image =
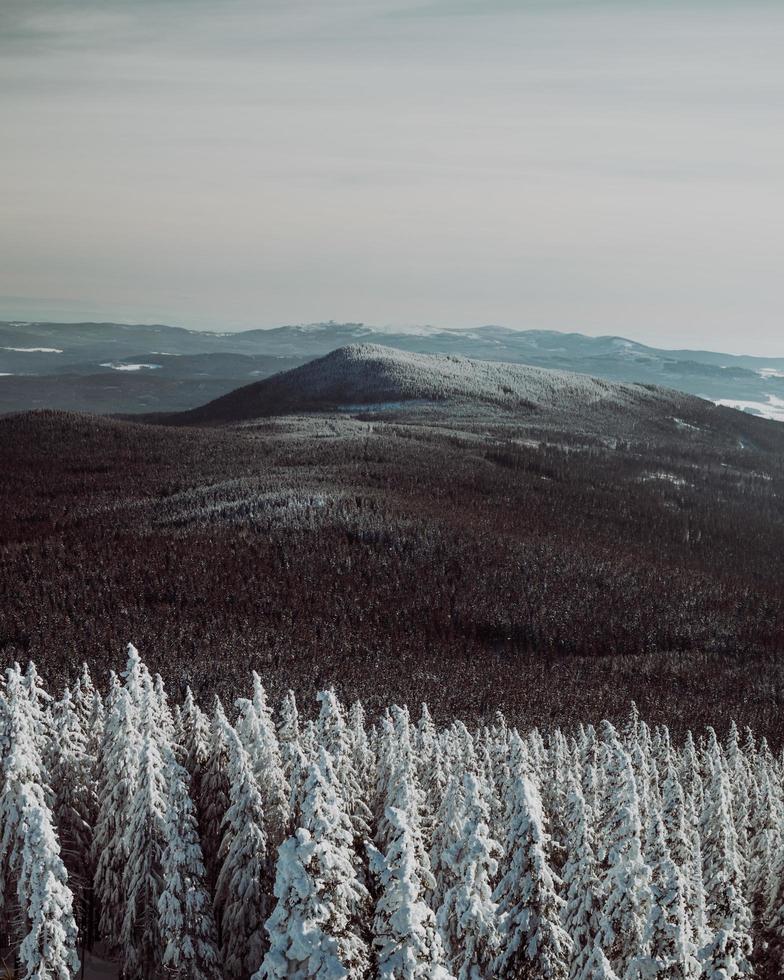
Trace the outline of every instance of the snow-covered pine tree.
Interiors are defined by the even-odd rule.
[[[362,800],[367,803],[367,821],[372,820],[371,796],[375,787],[375,757],[371,747],[367,729],[364,707],[360,701],[355,701],[350,708],[348,715],[348,727],[352,765],[358,781]]]
[[[221,867],[216,884],[215,905],[221,924],[222,955],[226,980],[243,980],[259,968],[265,952],[264,924],[269,911],[269,898],[265,890],[267,879],[267,841],[264,829],[264,814],[262,800],[253,772],[252,762],[235,730],[225,723],[224,736],[228,751],[230,804],[223,819],[223,839],[220,850]]]
[[[174,752],[171,746],[160,748],[164,733],[156,727],[159,715],[158,697],[147,677],[142,690],[139,715],[140,725],[137,772],[127,823],[123,828],[126,840],[127,862],[123,870],[123,888],[126,904],[121,933],[123,970],[128,980],[149,980],[161,968],[164,946],[160,931],[158,903],[164,887],[162,864],[162,856],[166,843],[165,823],[167,796],[163,755]]]
[[[449,775],[445,791],[435,817],[429,857],[433,880],[433,889],[431,899],[432,906],[436,911],[443,905],[447,892],[458,882],[450,856],[455,847],[459,845],[463,829],[461,817],[464,811],[463,782],[456,773]]]
[[[445,967],[445,953],[434,915],[426,900],[429,872],[422,868],[418,855],[417,840],[422,836],[416,825],[416,807],[413,813],[404,807],[388,806],[386,813],[388,842],[379,879],[379,897],[376,907],[373,929],[379,980],[453,980]]]
[[[419,721],[416,726],[415,739],[417,774],[422,791],[423,805],[421,818],[422,830],[427,848],[431,850],[433,843],[433,838],[437,823],[438,810],[442,800],[447,780],[438,734],[427,704],[422,703]]]
[[[176,980],[221,980],[220,958],[217,947],[217,936],[211,900],[206,885],[206,870],[203,862],[195,809],[188,790],[187,773],[177,762],[172,752],[164,761],[167,796],[164,823],[165,846],[161,858],[163,888],[158,903],[158,928],[163,948],[162,964],[165,975]]]
[[[671,857],[667,846],[663,821],[659,812],[651,811],[649,821],[652,825],[648,832],[648,858],[651,868],[651,899],[644,935],[645,954],[631,964],[627,973],[628,977],[638,976],[643,980],[693,980],[701,975],[687,909],[685,881],[679,869]]]
[[[710,772],[709,780],[704,792],[703,810],[700,819],[708,940],[699,953],[706,980],[739,980],[753,975],[749,960],[752,950],[750,911],[744,895],[742,864],[739,856],[730,803],[730,791],[721,753],[714,736],[705,760]]]
[[[299,714],[294,691],[288,690],[284,696],[279,711],[279,719],[277,730],[282,765],[285,777],[289,780],[295,759],[295,746],[299,748],[300,734]]]
[[[227,736],[229,725],[220,700],[216,697],[214,712],[211,724],[207,758],[202,777],[198,784],[196,800],[203,855],[207,872],[207,881],[210,892],[214,894],[221,863],[219,854],[223,837],[223,819],[229,807],[229,752]]]
[[[76,976],[80,965],[77,949],[78,932],[73,913],[73,896],[68,886],[67,872],[60,856],[60,846],[55,834],[50,811],[35,794],[31,794],[29,801],[23,808],[25,835],[17,886],[18,904],[25,914],[27,931],[19,946],[19,958],[24,971],[22,980],[47,980],[51,977],[66,980]]]
[[[587,960],[583,971],[580,975],[580,980],[623,980],[614,971],[601,946],[597,938],[593,947],[587,950]]]
[[[354,863],[353,832],[345,806],[338,793],[331,757],[322,747],[318,762],[308,762],[299,828],[280,846],[274,892],[277,904],[266,924],[270,942],[263,963],[253,980],[330,980],[339,978],[362,980],[367,976],[370,962],[365,933],[369,904],[368,893],[358,878]]]
[[[644,954],[644,931],[650,903],[650,869],[642,857],[640,816],[636,781],[630,757],[613,726],[604,722],[603,749],[605,764],[605,780],[601,810],[605,813],[601,845],[597,855],[605,870],[603,888],[603,912],[600,922],[599,941],[613,968],[620,976],[624,976],[630,963]]]
[[[458,980],[479,980],[490,975],[500,940],[497,923],[498,909],[492,897],[492,885],[498,870],[498,858],[501,852],[501,845],[491,838],[489,828],[490,812],[475,774],[467,773],[464,777],[462,811],[459,822],[461,827],[460,837],[442,857],[452,866],[455,883],[447,892],[437,917],[438,924],[445,947],[448,965]]]
[[[567,788],[565,825],[566,829],[566,861],[562,870],[563,892],[565,902],[561,920],[572,941],[573,954],[570,963],[569,980],[584,980],[588,975],[589,964],[594,954],[594,944],[599,930],[601,885],[598,876],[588,809],[585,801],[580,783],[574,775],[570,775]]]
[[[290,788],[284,773],[277,736],[263,686],[258,674],[254,670],[253,675],[254,692],[253,700],[239,699],[236,703],[239,713],[235,729],[251,761],[253,774],[261,796],[265,822],[264,828],[270,852],[273,856],[285,836],[289,822],[289,800]]]
[[[197,703],[189,686],[187,686],[180,712],[179,725],[180,740],[183,752],[183,763],[190,777],[191,794],[197,801],[199,797],[199,788],[208,762],[211,733],[209,718]]]
[[[50,775],[54,796],[54,814],[63,860],[67,869],[70,888],[77,898],[76,907],[77,920],[84,942],[92,938],[92,891],[94,868],[92,848],[93,826],[97,816],[98,802],[93,776],[96,761],[88,755],[87,736],[67,686],[62,699],[53,705],[53,726],[54,736],[50,753]]]
[[[6,686],[2,701],[0,743],[2,747],[2,771],[0,775],[0,908],[8,915],[14,901],[19,914],[14,916],[19,944],[18,958],[24,971],[24,980],[74,976],[79,967],[76,924],[73,915],[73,900],[54,827],[41,753],[46,744],[38,729],[44,723],[36,690],[36,673],[29,671],[24,678],[15,664],[6,674]]]
[[[508,804],[509,824],[503,873],[493,896],[499,907],[500,950],[494,964],[493,977],[517,980],[567,980],[572,952],[572,940],[560,924],[564,901],[558,896],[559,881],[549,865],[547,854],[549,843],[544,827],[544,816],[538,789],[527,776],[518,776],[511,785]]]
[[[370,826],[372,815],[367,805],[360,778],[354,766],[353,749],[353,741],[345,719],[343,707],[333,690],[321,691],[317,696],[320,706],[317,727],[318,745],[329,752],[344,802],[352,824],[355,846],[358,853],[362,853],[366,841],[370,839]]]
[[[100,759],[99,808],[93,839],[92,861],[95,868],[94,891],[99,914],[99,932],[110,950],[117,949],[121,942],[121,934],[126,908],[126,892],[123,876],[129,853],[129,843],[126,833],[131,818],[131,804],[137,789],[139,765],[138,742],[138,717],[127,691],[119,686],[112,699],[106,719]]]

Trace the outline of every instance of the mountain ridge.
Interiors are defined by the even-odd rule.
[[[102,323],[68,324],[19,321],[0,322],[0,413],[38,407],[107,412],[183,411],[286,367],[293,367],[349,344],[375,342],[412,353],[458,355],[477,360],[507,362],[582,373],[612,381],[660,385],[745,409],[749,413],[784,420],[784,359],[694,350],[667,351],[616,335],[592,337],[573,332],[522,330],[490,325],[473,328],[377,327],[361,323],[326,322],[231,332],[190,330],[180,327]]]

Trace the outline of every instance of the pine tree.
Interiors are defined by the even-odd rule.
[[[220,850],[223,837],[223,821],[230,804],[229,797],[229,752],[227,734],[229,726],[220,700],[216,698],[214,714],[211,725],[207,759],[202,777],[196,787],[196,800],[203,853],[209,890],[214,893],[221,865]]]
[[[699,954],[705,977],[711,980],[738,980],[752,975],[749,960],[752,949],[750,912],[744,896],[742,866],[738,851],[730,804],[730,792],[719,748],[713,745],[707,757],[711,777],[704,793],[704,803],[700,822],[706,903],[707,923],[709,938]]]
[[[318,763],[308,763],[300,827],[280,846],[274,892],[277,903],[266,925],[270,940],[269,949],[254,980],[277,980],[283,978],[330,980],[341,977],[356,980],[366,977],[370,964],[363,923],[368,913],[369,896],[358,878],[353,859],[351,822],[338,792],[331,758],[322,747]]]
[[[501,946],[494,965],[494,977],[518,980],[564,980],[568,978],[572,944],[560,921],[564,902],[558,895],[559,880],[550,867],[547,857],[549,842],[544,830],[544,818],[540,796],[532,781],[524,776],[515,779],[510,789],[509,811],[510,816],[506,850],[505,870],[493,896],[499,907]]]
[[[124,920],[127,900],[123,874],[129,855],[129,842],[125,832],[131,817],[131,804],[136,792],[139,772],[138,733],[138,719],[127,690],[118,688],[108,712],[100,757],[99,810],[94,833],[92,854],[95,869],[94,889],[99,910],[99,931],[110,949],[117,949],[121,942],[122,924]]]
[[[624,976],[630,963],[643,955],[644,930],[650,902],[650,869],[641,856],[641,828],[636,781],[629,756],[611,724],[605,722],[604,743],[606,777],[602,810],[605,814],[602,843],[598,856],[604,865],[603,910],[599,935],[601,945],[613,968],[620,976]]]
[[[24,911],[29,928],[20,945],[19,958],[25,970],[22,980],[42,980],[46,978],[68,978],[76,976],[80,964],[77,952],[77,928],[73,913],[73,897],[68,885],[67,873],[60,856],[60,849],[48,808],[33,796],[29,806],[24,807],[25,838],[17,889],[19,904]]]
[[[638,975],[645,980],[691,980],[701,975],[686,905],[686,886],[680,871],[672,859],[666,842],[663,822],[660,813],[651,812],[648,819],[652,826],[648,834],[651,871],[651,901],[644,933],[645,954],[632,964],[629,972],[630,976]]]
[[[501,845],[490,837],[489,824],[490,815],[488,806],[482,795],[477,777],[469,773],[464,776],[463,804],[459,822],[461,829],[460,837],[443,857],[452,868],[456,883],[448,890],[438,914],[438,925],[446,947],[448,962],[458,980],[478,980],[489,975],[500,941],[497,923],[497,906],[492,897],[492,884],[497,873]]]
[[[265,691],[258,674],[253,671],[253,698],[251,702],[241,700],[236,703],[241,713],[235,728],[251,760],[254,774],[261,795],[265,816],[265,830],[272,854],[285,837],[289,821],[288,805],[290,788],[284,772],[278,739],[271,711],[268,706]]]
[[[562,872],[565,901],[562,917],[563,926],[571,939],[573,952],[569,971],[570,980],[583,980],[594,952],[595,939],[598,933],[601,911],[600,896],[601,890],[589,821],[589,814],[579,781],[572,775],[568,782],[565,817],[567,858]]]
[[[16,900],[19,915],[16,925],[20,940],[19,957],[24,970],[24,980],[38,980],[45,977],[71,977],[78,971],[77,929],[73,914],[73,900],[54,827],[41,752],[47,746],[39,727],[45,724],[37,693],[37,674],[29,670],[24,678],[15,664],[6,674],[6,688],[0,706],[2,769],[0,776],[0,907],[8,910],[12,900]]]
[[[224,973],[227,980],[241,980],[256,971],[261,964],[265,948],[264,923],[268,913],[269,900],[265,890],[267,871],[267,841],[264,829],[264,812],[260,793],[253,774],[252,763],[236,732],[226,723],[224,733],[229,755],[230,804],[223,820],[223,839],[220,850],[221,867],[216,886],[216,908],[220,916]]]
[[[373,928],[379,980],[452,980],[444,965],[445,954],[434,916],[425,899],[428,872],[424,872],[418,858],[417,838],[421,836],[419,829],[412,825],[412,813],[403,808],[389,806],[386,812],[389,844],[385,853],[379,883],[380,896],[377,902]]]
[[[164,888],[162,856],[166,843],[166,788],[163,758],[155,730],[157,715],[156,694],[149,683],[143,694],[140,709],[141,728],[139,742],[138,767],[134,789],[130,802],[129,820],[125,832],[128,859],[123,871],[123,886],[126,902],[121,934],[124,972],[129,980],[149,980],[161,967],[164,945],[160,931],[158,904]]]
[[[188,792],[187,775],[170,752],[165,764],[167,797],[164,824],[165,845],[161,858],[163,889],[158,902],[158,929],[163,947],[162,964],[166,976],[180,980],[222,980],[212,904],[206,888],[206,871],[203,861],[194,806]]]
[[[77,920],[85,943],[92,937],[92,920],[94,864],[92,850],[93,826],[97,818],[98,802],[94,779],[95,761],[88,753],[86,732],[67,687],[62,699],[54,705],[53,714],[54,735],[51,752],[50,775],[54,792],[54,816],[71,890],[77,897]]]

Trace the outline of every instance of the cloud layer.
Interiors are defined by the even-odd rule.
[[[226,328],[327,318],[468,325],[482,322],[621,333],[653,341],[782,353],[780,257],[784,252],[783,8],[763,3],[565,2],[350,0],[227,0],[219,5],[196,0],[104,0],[100,3],[7,0],[0,8],[0,123],[4,144],[0,167],[0,315],[152,319]]]

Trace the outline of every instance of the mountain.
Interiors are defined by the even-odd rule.
[[[237,387],[349,345],[375,343],[412,353],[452,355],[583,373],[606,380],[660,385],[739,407],[752,414],[784,420],[784,358],[762,358],[697,350],[661,350],[618,336],[590,337],[580,334],[483,326],[472,329],[444,329],[431,327],[383,328],[360,323],[293,325],[231,333],[188,330],[171,326],[100,323],[65,324],[0,321],[0,412],[49,407],[105,412],[177,411],[192,408]]]
[[[346,346],[307,364],[244,387],[178,417],[175,421],[199,424],[238,422],[268,416],[320,411],[400,413],[404,411],[433,412],[443,408],[505,413],[525,417],[532,416],[563,417],[577,415],[583,419],[598,412],[643,414],[693,411],[701,405],[698,399],[673,391],[601,380],[584,375],[507,363],[472,360],[463,357],[409,353],[372,343]]]

